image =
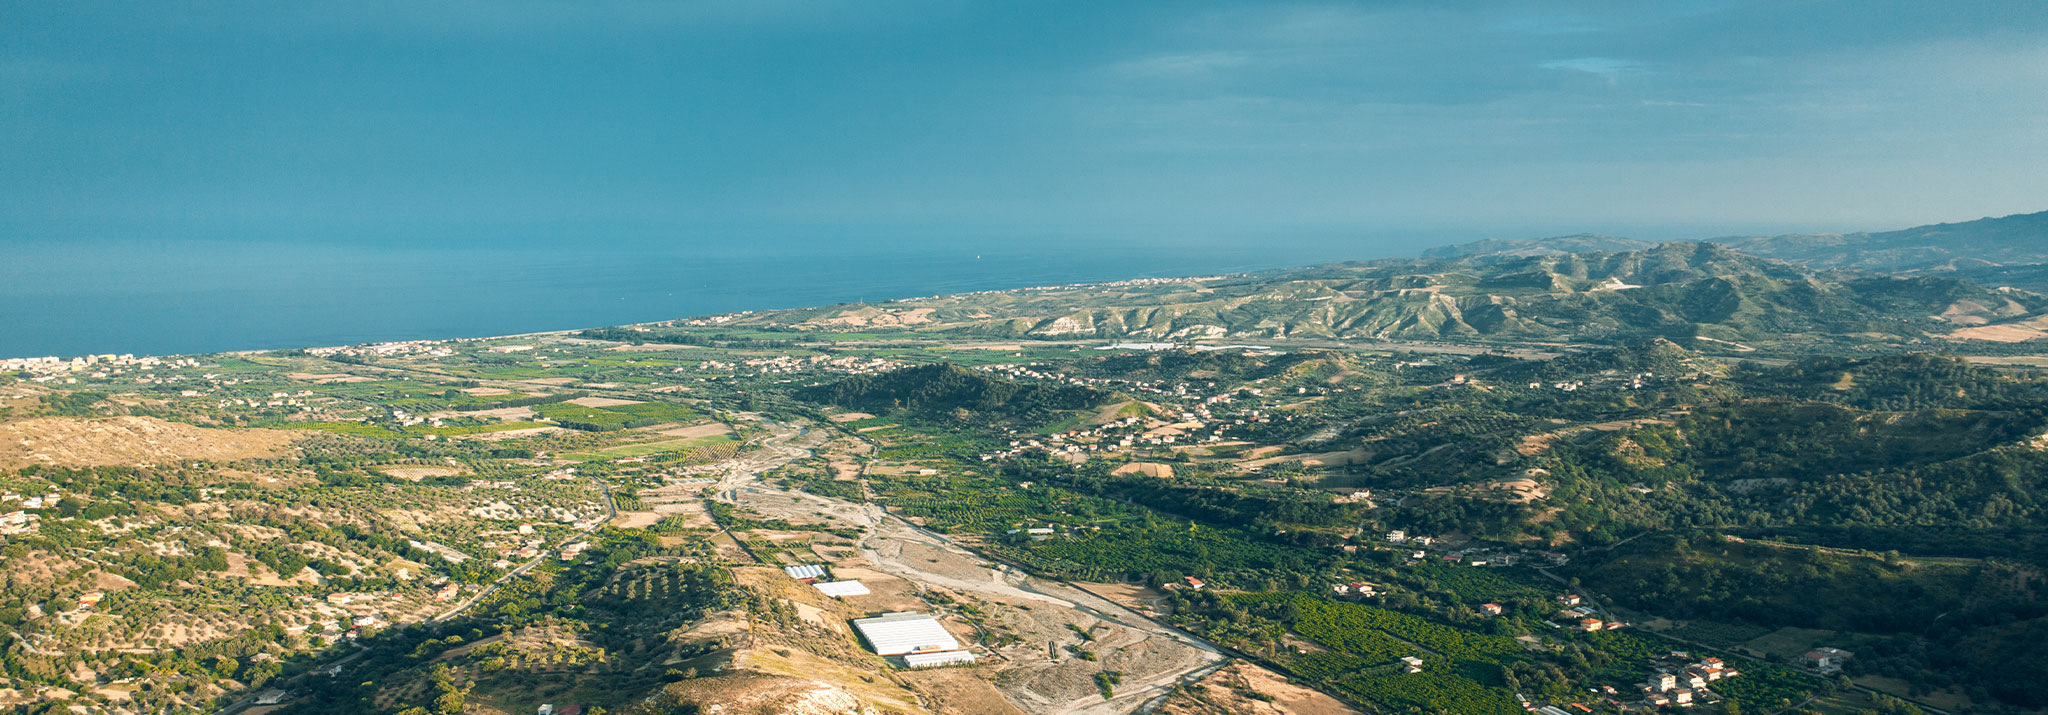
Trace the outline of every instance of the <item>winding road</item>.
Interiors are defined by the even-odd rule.
[[[1230,662],[1231,655],[1215,645],[1073,585],[1035,577],[936,532],[917,526],[871,502],[859,503],[778,487],[759,480],[759,474],[808,455],[832,436],[824,431],[763,420],[770,433],[758,442],[758,449],[720,466],[714,499],[771,513],[792,510],[791,503],[799,504],[804,514],[826,513],[863,529],[856,546],[864,558],[877,569],[914,583],[1009,599],[1035,601],[1081,613],[1142,635],[1140,640],[1160,638],[1194,651],[1193,665],[1153,675],[1142,681],[1125,680],[1109,700],[1093,695],[1064,702],[1045,704],[1015,702],[1030,711],[1052,715],[1105,715],[1149,711],[1167,698],[1176,686],[1202,677]],[[964,578],[958,573],[941,573],[902,555],[910,545],[948,552],[976,563],[987,578]]]

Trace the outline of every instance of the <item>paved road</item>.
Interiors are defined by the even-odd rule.
[[[1230,662],[1232,652],[1083,589],[1060,581],[1031,577],[1018,568],[938,533],[913,524],[871,502],[860,503],[766,485],[758,479],[760,473],[811,454],[813,448],[831,438],[831,433],[764,421],[771,434],[760,441],[760,449],[724,465],[715,493],[717,500],[738,504],[748,495],[770,496],[802,504],[806,513],[823,511],[857,523],[864,530],[857,547],[876,568],[914,582],[1008,598],[1030,599],[1073,610],[1151,638],[1163,638],[1200,652],[1199,662],[1192,668],[1166,670],[1144,681],[1130,680],[1119,686],[1115,697],[1107,701],[1091,696],[1042,708],[1043,712],[1079,714],[1142,712],[1156,708],[1179,685],[1199,678]],[[936,573],[919,560],[900,558],[901,544],[914,543],[997,564],[983,581],[954,573]]]

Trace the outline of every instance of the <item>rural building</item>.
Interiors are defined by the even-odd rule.
[[[976,662],[976,657],[974,653],[967,651],[947,651],[931,653],[916,653],[905,655],[904,659],[906,666],[913,669],[937,667],[960,664],[970,664]]]
[[[787,575],[794,579],[805,580],[822,578],[826,572],[822,566],[809,564],[789,566],[783,569]]]
[[[815,583],[814,587],[825,595],[837,598],[859,595],[868,595],[871,591],[858,580],[846,580],[842,581],[824,582]]]
[[[275,705],[281,703],[287,695],[286,691],[279,689],[270,689],[258,695],[255,701],[256,705]]]
[[[1802,656],[1802,663],[1824,674],[1829,674],[1840,671],[1847,660],[1854,656],[1851,652],[1829,647],[1823,647],[1809,651]]]
[[[1499,615],[1503,614],[1503,607],[1496,603],[1485,603],[1478,608],[1482,614],[1490,616]]]
[[[1562,605],[1567,607],[1578,606],[1581,602],[1581,598],[1576,594],[1568,594],[1557,596],[1557,601]]]
[[[877,654],[886,656],[959,650],[960,644],[940,623],[928,615],[914,612],[894,612],[875,617],[852,620],[852,624]]]

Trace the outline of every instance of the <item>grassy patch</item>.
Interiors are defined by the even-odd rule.
[[[697,411],[684,405],[662,402],[653,402],[605,407],[587,407],[566,402],[543,404],[534,408],[537,415],[569,428],[590,431],[607,431],[690,420],[700,416]]]
[[[475,425],[462,425],[424,428],[415,430],[422,433],[444,436],[452,436],[478,434],[525,429],[547,427],[552,426],[544,423],[525,421]]]
[[[312,430],[357,436],[388,438],[398,438],[404,435],[379,425],[354,422],[302,422],[279,425],[280,428]]]
[[[688,450],[728,443],[736,441],[731,435],[720,435],[631,444],[597,450],[583,451],[563,454],[565,458],[587,461],[593,461],[635,457],[661,453]]]

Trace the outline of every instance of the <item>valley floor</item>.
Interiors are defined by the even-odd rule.
[[[759,479],[761,472],[808,455],[832,435],[809,427],[767,422],[770,433],[756,450],[707,470],[721,474],[716,498],[776,519],[802,523],[826,514],[862,530],[857,556],[831,565],[838,572],[867,567],[882,579],[900,579],[918,590],[936,588],[972,595],[1019,628],[1020,643],[994,649],[993,674],[982,677],[1020,711],[1053,715],[1101,715],[1132,712],[1164,700],[1178,685],[1199,679],[1225,665],[1228,658],[1217,648],[1193,636],[1074,586],[1030,576],[1008,565],[996,563],[949,538],[914,525],[872,503],[862,504],[779,487]],[[1072,638],[1074,627],[1091,632],[1098,662],[1048,653],[1048,642]],[[1096,692],[1095,673],[1113,665],[1124,677],[1113,698],[1105,700]]]

